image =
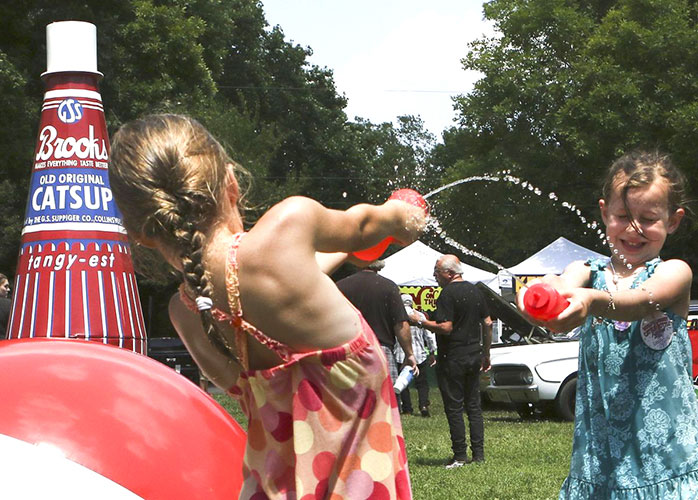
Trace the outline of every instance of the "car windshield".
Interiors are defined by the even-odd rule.
[[[579,340],[579,336],[581,331],[581,325],[568,332],[559,334],[553,334],[553,340],[558,341],[562,341]]]

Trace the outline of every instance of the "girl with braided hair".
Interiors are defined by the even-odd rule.
[[[151,115],[123,125],[112,140],[110,183],[127,231],[136,242],[158,250],[171,266],[182,272],[183,285],[169,305],[173,324],[204,373],[211,381],[238,399],[248,419],[248,436],[243,469],[244,481],[240,498],[412,498],[403,437],[395,397],[382,350],[369,326],[335,286],[327,273],[340,265],[350,253],[373,246],[389,236],[404,244],[414,241],[426,223],[424,210],[399,200],[390,200],[380,206],[361,204],[344,211],[330,210],[305,197],[291,197],[270,208],[247,233],[243,229],[241,197],[236,174],[239,168],[227,155],[219,143],[194,119],[177,115]]]

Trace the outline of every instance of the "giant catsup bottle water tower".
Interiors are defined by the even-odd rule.
[[[85,339],[111,344],[140,353],[146,354],[146,335],[130,250],[120,214],[113,199],[108,177],[109,141],[98,83],[102,75],[97,69],[96,26],[86,22],[64,21],[47,25],[47,70],[42,76],[46,86],[16,273],[12,310],[7,330],[8,339],[47,337]]]

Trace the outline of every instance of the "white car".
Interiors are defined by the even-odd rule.
[[[578,329],[568,334],[555,337],[555,341],[528,345],[518,345],[491,349],[491,369],[489,373],[489,383],[485,389],[487,397],[492,401],[513,403],[518,413],[524,418],[532,416],[536,409],[552,406],[556,414],[565,420],[572,421],[574,416],[579,346]]]

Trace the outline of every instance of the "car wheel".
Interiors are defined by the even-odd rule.
[[[561,388],[555,401],[555,408],[558,415],[563,419],[567,421],[573,421],[575,414],[576,385],[577,381],[576,376],[569,379]]]
[[[514,406],[517,413],[521,419],[525,420],[529,420],[534,417],[535,409],[534,405],[530,403],[515,403]]]

